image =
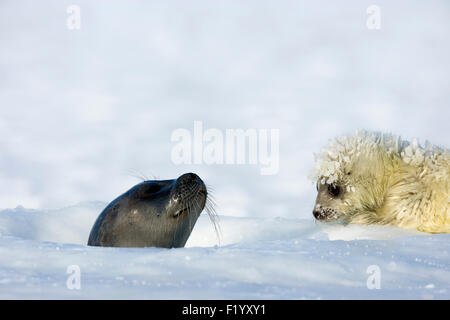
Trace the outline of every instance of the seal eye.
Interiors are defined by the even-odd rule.
[[[173,216],[176,217],[180,216],[180,215],[185,213],[188,212],[188,208],[182,208],[184,209],[177,210]]]
[[[333,184],[329,184],[331,185],[328,185],[328,191],[333,197],[337,197],[341,192],[341,188],[338,186]]]

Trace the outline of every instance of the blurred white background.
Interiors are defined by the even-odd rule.
[[[296,218],[310,217],[316,189],[308,177],[315,153],[332,137],[359,129],[387,131],[449,147],[450,90],[450,3],[446,1],[264,1],[260,0],[196,1],[24,1],[2,0],[0,4],[0,207],[58,208],[86,201],[110,201],[141,180],[133,176],[141,173],[151,178],[172,179],[187,171],[197,172],[213,189],[220,215],[272,217],[279,216]],[[178,128],[193,129],[193,120],[202,120],[205,128],[232,129],[280,129],[280,169],[278,175],[262,176],[258,165],[174,165],[171,160],[171,133]],[[381,10],[381,30],[369,30],[366,25],[368,5],[377,4]],[[66,8],[72,4],[81,7],[81,30],[68,30]]]

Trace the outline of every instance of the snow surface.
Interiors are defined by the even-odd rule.
[[[311,217],[316,191],[308,176],[316,153],[332,138],[359,129],[388,132],[449,147],[450,4],[447,0],[413,1],[377,0],[381,13],[381,30],[367,29],[367,11],[373,0],[313,1],[303,0],[155,1],[77,0],[81,13],[81,30],[67,30],[67,2],[55,0],[6,0],[0,2],[0,209],[0,269],[0,298],[437,298],[449,298],[449,235],[423,235],[393,228],[348,226],[324,226],[313,222]],[[207,217],[200,218],[186,248],[173,250],[93,248],[84,246],[91,226],[105,204],[139,182],[133,175],[172,179],[186,172],[196,172],[213,188],[223,232],[220,247]],[[273,176],[261,176],[258,165],[175,165],[170,158],[173,143],[169,140],[173,131],[182,127],[192,131],[194,120],[203,121],[205,129],[280,129],[280,172]],[[66,289],[67,266],[80,265],[82,290]],[[381,267],[381,290],[367,290],[367,268],[371,265]]]
[[[370,227],[315,224],[312,219],[219,217],[222,233],[219,244],[210,221],[205,214],[201,215],[185,248],[173,249],[147,248],[105,248],[85,246],[92,223],[106,204],[97,202],[81,204],[57,210],[42,211],[19,208],[0,211],[0,298],[9,299],[266,299],[450,299],[450,235],[431,235],[389,227]],[[69,289],[66,284],[68,277],[67,268],[72,265],[79,265],[81,289]],[[367,289],[367,268],[374,265],[380,268],[380,289]]]

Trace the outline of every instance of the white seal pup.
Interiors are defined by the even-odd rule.
[[[316,156],[316,163],[311,175],[317,183],[318,194],[313,211],[314,218],[321,221],[340,221],[344,223],[390,225],[432,233],[450,233],[450,150],[427,143],[422,147],[416,140],[406,141],[395,135],[360,131],[352,135],[348,135],[334,140]]]

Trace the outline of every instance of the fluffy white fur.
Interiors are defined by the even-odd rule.
[[[316,156],[316,164],[311,177],[319,183],[340,185],[344,191],[342,198],[338,203],[334,204],[339,215],[338,220],[348,223],[393,225],[409,229],[416,229],[420,231],[432,233],[450,233],[450,153],[448,149],[434,146],[427,142],[422,147],[416,140],[406,141],[395,135],[369,132],[365,131],[360,131],[354,134],[342,137],[334,140]]]

